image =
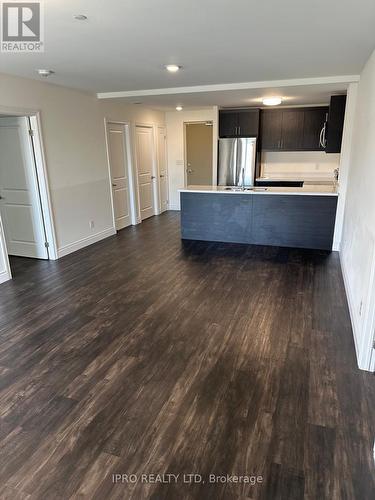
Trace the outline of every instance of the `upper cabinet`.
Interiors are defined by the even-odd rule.
[[[346,95],[331,96],[328,118],[325,135],[324,141],[325,145],[325,151],[328,153],[341,153],[341,147],[345,113],[346,103]]]
[[[258,149],[265,151],[324,151],[328,153],[339,153],[341,149],[346,100],[346,95],[331,96],[330,106],[305,107],[270,109],[261,110],[257,109],[225,109],[219,111],[219,137],[258,137]]]
[[[302,149],[309,151],[324,150],[323,141],[323,137],[324,126],[327,119],[328,113],[328,107],[316,107],[314,108],[310,108],[304,112],[304,117],[303,132]]]
[[[239,109],[235,110],[219,110],[219,136],[223,138],[228,137],[257,137],[259,133],[259,109]]]
[[[282,114],[279,110],[271,110],[267,111],[261,111],[261,146],[262,149],[271,151],[280,149],[281,145]]]
[[[261,149],[267,151],[314,151],[323,150],[320,139],[328,111],[328,107],[319,107],[315,108],[295,108],[272,110],[263,110],[261,113]]]

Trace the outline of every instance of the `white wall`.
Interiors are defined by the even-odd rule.
[[[348,86],[342,142],[339,170],[339,192],[333,246],[333,250],[339,251],[341,247],[341,239],[344,220],[344,215],[350,168],[351,160],[351,151],[353,140],[354,125],[356,108],[358,83],[353,83]]]
[[[173,210],[180,210],[180,199],[178,189],[184,187],[185,178],[184,151],[184,122],[213,121],[213,171],[216,176],[217,154],[218,120],[218,107],[205,109],[186,111],[175,111],[166,113],[168,170],[169,180],[169,208]]]
[[[375,307],[375,295],[372,291],[374,286],[375,258],[375,51],[368,61],[361,75],[358,90],[354,124],[353,138],[351,148],[351,161],[346,199],[344,224],[341,242],[341,260],[351,314],[359,366],[364,369],[370,369],[370,345],[375,325],[373,318]]]
[[[15,109],[25,112],[41,111],[42,129],[57,241],[58,253],[62,255],[103,237],[107,236],[113,232],[113,225],[105,141],[104,122],[105,117],[122,121],[165,122],[164,113],[151,111],[138,106],[128,106],[110,101],[101,102],[92,94],[32,80],[0,74],[0,112],[12,114]],[[89,228],[89,220],[94,220],[94,229]]]

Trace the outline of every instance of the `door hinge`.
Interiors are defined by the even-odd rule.
[[[48,242],[45,242],[44,245],[46,248],[50,248],[48,247],[50,246]]]
[[[34,135],[34,131],[31,129],[29,129],[29,134],[32,138]]]

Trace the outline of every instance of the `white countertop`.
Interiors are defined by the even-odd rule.
[[[234,188],[237,190],[231,190],[224,186],[200,185],[188,186],[185,188],[179,190],[179,192],[202,193],[239,194],[258,194],[281,195],[279,194],[288,195],[311,195],[334,196],[338,196],[338,185],[330,184],[332,185],[312,184],[306,184],[302,187],[257,187],[242,191],[241,188]]]

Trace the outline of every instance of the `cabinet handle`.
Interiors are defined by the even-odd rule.
[[[242,134],[241,133],[241,128],[239,125],[238,130],[238,135]]]

